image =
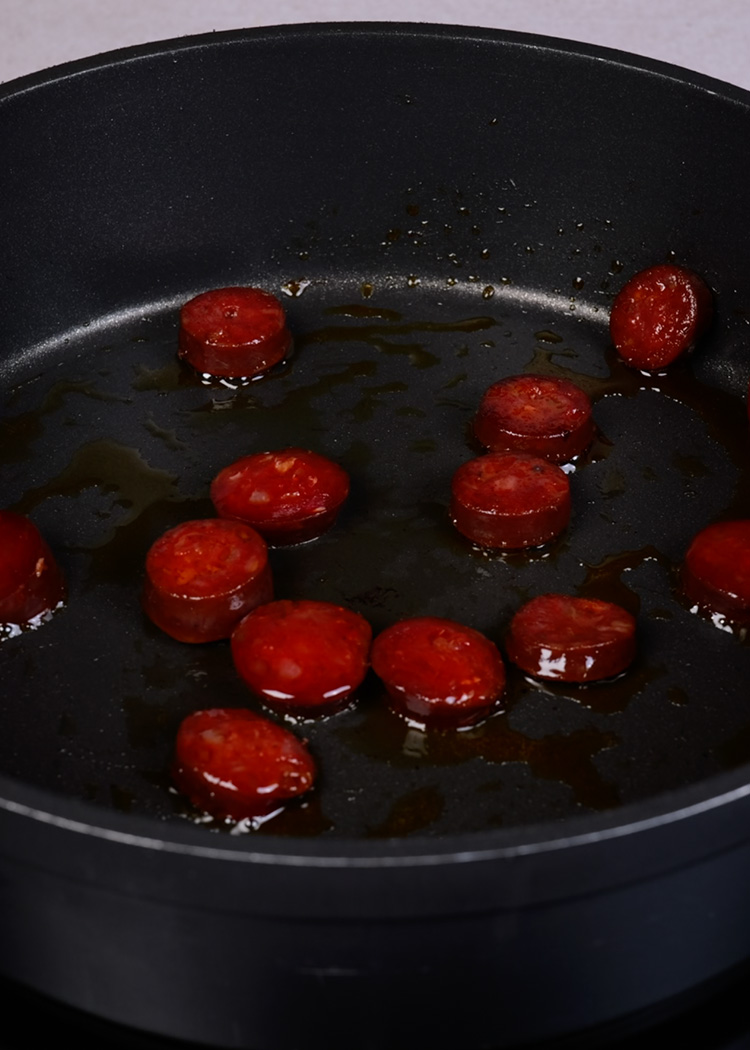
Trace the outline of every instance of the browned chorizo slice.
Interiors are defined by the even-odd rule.
[[[698,606],[699,611],[710,616],[717,614],[741,626],[750,625],[750,519],[741,519],[715,523],[705,528],[695,536],[687,551],[682,570],[682,587],[687,598]]]
[[[241,619],[255,607],[273,598],[273,587],[266,543],[256,531],[244,523],[217,519],[199,519],[182,523],[163,534],[151,547],[146,557],[146,576],[142,599],[144,610],[151,620],[166,633],[182,642],[199,643],[228,638]]]
[[[52,611],[64,600],[66,591],[64,578],[49,547],[36,526],[28,517],[3,509],[0,513],[0,627],[20,627],[27,626],[44,614]]]
[[[512,619],[506,645],[508,658],[528,674],[539,678],[581,683],[609,678],[619,674],[629,666],[636,653],[635,620],[624,608],[609,602],[560,594],[546,594],[533,599],[520,608]]]
[[[221,517],[244,521],[252,526],[274,546],[299,543],[318,537],[333,524],[349,492],[349,476],[339,465],[313,451],[297,448],[286,448],[281,450],[258,453],[241,458],[221,470],[211,485],[210,495],[217,512]]]
[[[210,709],[194,712],[183,721],[177,733],[172,774],[175,785],[195,806],[217,818],[239,820],[267,815],[289,801],[306,793],[313,786],[316,774],[315,764],[305,744],[292,732],[249,710],[241,709]]]
[[[625,284],[614,300],[610,316],[610,332],[613,344],[621,357],[629,366],[646,371],[664,368],[693,346],[709,325],[713,314],[713,298],[710,289],[699,275],[683,267],[670,264],[660,264],[639,272]]]
[[[459,727],[472,725],[486,717],[498,704],[505,686],[505,670],[502,658],[495,645],[481,633],[467,626],[440,617],[419,617],[400,621],[387,628],[376,637],[372,650],[372,667],[386,686],[393,708],[409,719],[424,725]]]
[[[199,373],[224,378],[251,378],[262,374],[285,358],[291,346],[291,335],[287,327],[283,307],[277,298],[265,290],[252,287],[229,287],[207,291],[188,301],[181,309],[178,356],[186,361]]]
[[[367,673],[372,633],[369,623],[359,614],[333,603],[310,600],[279,600],[259,607],[243,619],[232,635],[231,648],[236,669],[250,689],[269,706],[281,712],[309,717],[330,713],[344,707]]]
[[[473,424],[474,435],[481,445],[492,451],[514,450],[529,453],[557,463],[569,461],[585,450],[594,438],[594,427],[591,402],[587,394],[573,383],[563,378],[532,375],[517,375],[500,380],[489,387],[482,399]]]
[[[560,534],[568,524],[571,508],[570,487],[567,475],[559,466],[525,453],[495,452],[478,457],[463,464],[453,476],[450,509],[450,517],[458,531],[481,547],[516,549],[542,545]]]

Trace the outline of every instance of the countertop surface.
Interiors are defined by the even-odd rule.
[[[402,21],[470,25],[538,34],[596,44],[676,64],[750,90],[750,5],[744,0],[660,0],[620,0],[615,4],[604,4],[599,0],[479,0],[434,0],[428,3],[398,0],[213,0],[130,0],[125,4],[111,0],[0,0],[0,81],[6,81],[57,64],[130,45],[207,32],[259,26],[320,21]]]

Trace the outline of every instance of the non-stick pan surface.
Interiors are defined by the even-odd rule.
[[[148,909],[171,895],[206,912],[211,895],[242,911],[236,872],[252,873],[253,911],[302,917],[451,916],[483,912],[595,892],[626,882],[660,875],[655,900],[670,897],[668,869],[694,866],[720,850],[747,850],[745,764],[750,755],[749,650],[743,638],[691,613],[679,594],[678,568],[692,536],[712,520],[749,514],[746,388],[750,253],[743,225],[750,201],[745,169],[750,113],[744,92],[663,66],[561,42],[467,30],[359,25],[233,33],[129,50],[5,86],[0,97],[2,273],[0,465],[3,505],[31,515],[55,549],[69,582],[68,603],[41,628],[0,643],[4,729],[0,737],[9,862],[58,872],[131,895],[134,927],[160,925]],[[312,543],[271,553],[277,596],[321,598],[362,612],[377,631],[405,615],[447,615],[502,641],[511,615],[526,599],[552,589],[619,601],[639,617],[639,653],[634,667],[617,682],[588,687],[536,686],[511,668],[504,709],[475,730],[423,733],[389,713],[374,677],[344,713],[298,726],[320,763],[321,783],[311,799],[254,830],[208,823],[171,790],[168,772],[175,729],[186,713],[207,706],[257,706],[234,673],[227,643],[187,647],[161,634],[142,616],[139,600],[145,551],[165,527],[212,513],[207,488],[216,471],[242,454],[291,445],[314,448],[343,464],[352,477],[352,495],[334,530]],[[480,553],[454,531],[446,514],[451,475],[472,454],[470,419],[490,382],[524,370],[571,377],[594,398],[597,440],[571,473],[573,521],[559,542],[521,555]],[[247,385],[204,384],[175,357],[178,305],[206,287],[259,284],[282,297],[296,342],[288,362]],[[624,367],[610,346],[607,323],[611,299],[631,272],[666,259],[697,269],[714,290],[718,317],[697,352],[662,375],[644,375]],[[171,1034],[238,1046],[296,1046],[296,1029],[227,1021],[236,988],[209,991],[199,1027],[184,1029],[166,981],[158,1011],[132,1011],[133,991],[81,991],[87,980],[40,973],[33,947],[20,963],[13,948],[3,970],[83,1007]],[[741,922],[735,940],[665,981],[612,992],[589,1009],[551,1007],[547,1021],[496,1025],[477,1019],[466,1045],[497,1045],[601,1020],[710,976],[750,952]],[[385,959],[392,950],[336,925],[347,946],[310,971],[335,1004],[342,973],[389,1001],[389,977],[366,972],[350,953]],[[297,941],[286,929],[273,940],[277,970],[287,980]],[[65,959],[72,943],[62,898],[50,936]],[[427,942],[409,965],[449,970]],[[29,933],[14,890],[15,946]],[[185,855],[201,859],[185,886],[177,870]],[[92,931],[85,967],[102,968]],[[295,881],[309,868],[310,899],[301,899]],[[515,867],[542,855],[530,881]],[[534,950],[545,950],[541,917]]]

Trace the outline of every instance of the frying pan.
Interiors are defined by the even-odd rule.
[[[213,1046],[281,1050],[303,1047],[507,1047],[581,1031],[694,993],[750,956],[749,659],[744,638],[690,612],[679,596],[678,567],[692,535],[712,520],[748,514],[746,407],[750,189],[745,175],[750,114],[745,92],[671,67],[569,42],[479,30],[358,23],[233,32],[127,49],[6,84],[0,92],[2,503],[32,516],[54,549],[69,581],[68,603],[40,628],[2,641],[1,973],[65,1003],[140,1029]],[[621,680],[589,688],[534,685],[511,668],[503,711],[463,733],[421,732],[387,711],[378,682],[368,678],[354,707],[296,728],[317,756],[322,780],[309,800],[255,829],[208,822],[170,789],[168,770],[176,725],[197,707],[256,705],[234,675],[226,643],[187,647],[159,634],[139,612],[143,555],[166,526],[212,513],[206,494],[213,474],[241,453],[304,444],[339,460],[352,475],[352,495],[335,529],[311,544],[271,552],[277,595],[331,599],[365,614],[376,631],[404,615],[449,615],[501,641],[512,613],[526,598],[552,589],[615,598],[639,615],[639,658]],[[571,376],[593,395],[598,438],[571,475],[574,510],[570,530],[553,545],[521,555],[480,553],[453,531],[446,514],[451,473],[474,453],[468,427],[481,392],[498,377],[528,370]],[[257,283],[284,299],[296,349],[284,365],[254,384],[207,385],[175,360],[178,305],[204,288]],[[633,271],[668,258],[698,270],[714,290],[718,316],[700,349],[662,376],[627,371],[610,348],[606,320],[613,295]]]

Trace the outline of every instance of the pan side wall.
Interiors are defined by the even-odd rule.
[[[355,1035],[362,1050],[379,1050],[384,1044],[405,1050],[418,1038],[437,1048],[508,1047],[582,1030],[657,1004],[709,980],[745,958],[750,934],[750,904],[746,892],[750,847],[744,846],[675,874],[600,894],[528,909],[497,910],[471,916],[348,922],[290,920],[175,906],[73,882],[3,860],[0,867],[4,888],[0,913],[4,935],[0,967],[6,975],[67,1004],[119,1023],[184,1040],[246,1050],[348,1050]]]

